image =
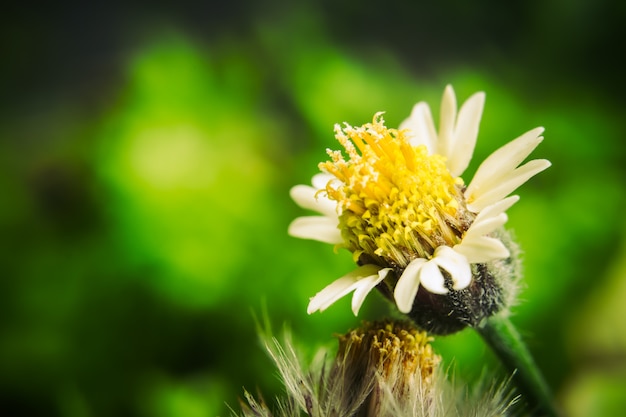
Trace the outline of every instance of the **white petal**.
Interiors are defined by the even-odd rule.
[[[505,176],[516,168],[538,145],[544,139],[539,135],[543,132],[543,128],[536,128],[526,133],[514,140],[503,146],[494,152],[482,162],[467,189],[465,193],[466,198],[471,201],[477,199],[496,185]]]
[[[318,310],[322,311],[347,294],[353,289],[354,281],[351,277],[342,277],[335,281],[311,298],[307,309],[307,313],[310,314]]]
[[[430,154],[436,153],[436,147],[437,135],[429,106],[424,101],[416,104],[413,108],[410,116],[400,124],[399,130],[408,129],[407,136],[411,145],[415,147],[422,144],[426,146]]]
[[[327,198],[324,192],[318,194],[319,189],[317,188],[305,185],[296,185],[290,189],[290,196],[300,207],[316,211],[329,217],[337,217],[337,203]]]
[[[540,144],[543,139],[540,135],[544,131],[544,127],[539,127],[527,132],[496,150],[481,163],[474,177],[475,180],[482,182],[491,177],[495,173],[510,171],[516,167]],[[487,179],[480,178],[484,175]]]
[[[510,256],[510,252],[499,239],[485,236],[477,236],[463,239],[462,242],[454,247],[455,251],[465,256],[470,263],[481,263],[488,262],[493,260],[506,258]]]
[[[289,235],[299,238],[315,240],[331,244],[338,244],[344,242],[340,231],[338,228],[338,221],[329,217],[319,216],[306,216],[304,217],[298,217],[292,221],[288,228]]]
[[[356,288],[360,280],[374,276],[378,279],[378,272],[381,267],[369,264],[361,266],[348,274],[338,279],[326,287],[311,298],[307,311],[309,315],[318,310],[323,311],[335,302]]]
[[[437,263],[432,260],[427,262],[426,262],[420,272],[420,284],[430,292],[436,294],[444,294],[448,293],[448,289],[444,287],[445,280],[441,272]]]
[[[449,158],[451,154],[454,143],[455,126],[457,107],[455,94],[451,85],[447,85],[444,91],[440,109],[439,139],[436,152],[444,157]]]
[[[445,270],[451,275],[453,283],[453,288],[456,290],[462,289],[466,287],[471,283],[472,275],[470,265],[466,257],[463,255],[446,246],[441,246],[436,249],[432,261]]]
[[[471,96],[462,106],[459,112],[455,127],[454,140],[448,152],[448,160],[446,163],[452,175],[456,177],[461,175],[468,166],[473,154],[477,138],[485,100],[485,95],[482,91]]]
[[[312,185],[317,189],[325,189],[329,181],[334,180],[340,181],[333,175],[325,172],[322,173],[319,173],[313,176],[312,179]]]
[[[411,309],[420,284],[420,270],[427,261],[422,258],[417,258],[408,264],[398,281],[394,290],[394,297],[399,310],[403,313],[409,313]]]
[[[551,166],[550,161],[543,159],[529,161],[500,179],[498,183],[482,190],[482,193],[468,195],[466,191],[466,196],[471,202],[467,207],[472,211],[481,210],[508,195],[535,175]]]
[[[508,217],[505,213],[501,213],[496,216],[486,217],[478,221],[478,217],[471,225],[467,231],[465,235],[464,239],[471,236],[478,236],[487,235],[506,223]]]
[[[379,283],[385,279],[391,269],[392,268],[385,268],[378,271],[378,275],[372,275],[361,280],[360,280],[359,285],[355,290],[352,300],[352,311],[356,317],[366,297],[372,289],[374,289]]]
[[[461,243],[454,247],[455,251],[464,255],[468,259],[470,263],[477,263],[490,261],[496,259],[509,257],[509,252],[499,239],[489,237],[484,235],[489,234],[506,222],[507,217],[504,212],[520,199],[518,196],[511,196],[502,200],[483,209],[478,215],[466,233]]]
[[[484,219],[497,216],[507,210],[512,206],[519,200],[519,196],[513,195],[499,201],[482,209],[478,214],[475,219],[473,224],[479,222],[480,222]]]
[[[479,212],[474,221],[466,232],[465,237],[485,235],[490,233],[505,223],[508,218],[504,212],[519,200],[519,196],[510,196],[491,205],[486,207]]]
[[[301,184],[292,187],[289,192],[291,197],[299,206],[303,208],[315,210],[315,200],[314,198],[315,194],[318,190],[310,186]]]

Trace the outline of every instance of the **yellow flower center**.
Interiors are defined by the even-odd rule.
[[[465,208],[462,192],[463,183],[461,179],[452,177],[445,164],[445,157],[438,155],[429,155],[425,145],[414,146],[410,144],[403,131],[385,128],[381,112],[374,116],[373,122],[357,127],[347,126],[343,129],[336,125],[336,137],[347,153],[348,160],[338,151],[327,151],[332,160],[320,164],[320,169],[334,175],[339,181],[331,180],[324,189],[329,198],[336,201],[341,212],[339,225],[347,248],[352,251],[356,261],[403,268],[414,258],[429,258],[437,247],[443,245],[452,246],[460,241],[462,235],[472,221],[472,217]]]

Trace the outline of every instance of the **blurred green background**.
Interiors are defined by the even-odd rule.
[[[245,388],[262,390],[268,400],[282,391],[273,367],[257,341],[253,314],[266,310],[277,332],[287,322],[305,350],[333,343],[332,334],[348,330],[364,319],[389,315],[389,306],[377,295],[368,298],[359,318],[351,316],[348,298],[321,314],[306,316],[308,298],[353,267],[350,255],[320,243],[289,238],[285,228],[294,217],[305,214],[287,197],[290,186],[309,181],[328,147],[335,147],[332,124],[345,121],[358,126],[382,109],[389,126],[397,126],[417,100],[428,100],[436,115],[444,85],[452,83],[460,102],[479,89],[488,95],[475,157],[465,180],[491,151],[535,126],[546,126],[545,141],[532,155],[552,160],[554,166],[519,189],[522,200],[510,210],[509,228],[514,230],[524,252],[525,285],[514,317],[561,405],[572,416],[617,416],[626,406],[626,221],[623,215],[626,169],[623,67],[617,63],[623,54],[625,3],[613,1],[484,2],[316,1],[287,3],[238,0],[229,3],[195,2],[109,3],[99,6],[82,2],[5,7],[0,19],[2,62],[0,69],[0,246],[0,415],[79,417],[86,416],[198,417],[228,415]],[[455,369],[456,379],[471,383],[497,363],[473,331],[436,340],[436,348]]]

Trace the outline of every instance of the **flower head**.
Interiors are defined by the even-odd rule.
[[[514,246],[501,228],[507,220],[506,210],[519,199],[508,195],[534,175],[550,166],[548,160],[535,160],[519,165],[541,141],[542,127],[531,130],[496,151],[481,164],[468,186],[461,177],[470,162],[476,141],[485,95],[477,92],[465,102],[457,114],[456,97],[449,85],[442,99],[439,132],[435,128],[428,104],[416,103],[409,118],[396,129],[386,127],[381,112],[375,115],[372,122],[359,127],[335,125],[336,137],[344,152],[328,150],[329,160],[319,164],[321,173],[313,178],[313,187],[301,185],[292,188],[291,196],[302,207],[317,211],[323,215],[296,218],[288,230],[294,236],[334,244],[352,251],[357,269],[332,283],[310,300],[308,311],[324,310],[338,299],[354,291],[352,309],[356,316],[367,294],[375,287],[394,300],[400,311],[414,318],[419,311],[428,323],[430,307],[449,309],[451,304],[462,304],[460,316],[451,315],[454,322],[476,325],[482,318],[500,309],[505,297],[501,269],[509,276],[514,263],[510,260]],[[457,326],[442,328],[428,326],[431,331],[444,333],[455,330]],[[492,291],[491,299],[475,299]]]
[[[346,384],[368,393],[361,402],[359,415],[375,416],[388,415],[407,415],[399,410],[418,408],[431,411],[426,414],[431,416],[437,404],[437,371],[441,358],[433,352],[430,343],[433,339],[409,322],[387,320],[376,322],[364,322],[362,326],[339,337],[339,348],[332,371],[346,380]]]
[[[432,338],[408,321],[385,321],[369,322],[338,337],[339,345],[334,359],[323,349],[310,365],[304,366],[288,335],[282,344],[275,339],[264,336],[263,341],[278,370],[286,391],[284,397],[278,398],[275,412],[262,399],[258,400],[246,392],[246,402],[242,402],[242,416],[291,417],[305,415],[317,417],[347,416],[410,417],[513,415],[511,406],[518,400],[506,382],[488,387],[477,386],[471,390],[460,390],[448,380],[439,367],[441,359],[433,350],[431,344]]]

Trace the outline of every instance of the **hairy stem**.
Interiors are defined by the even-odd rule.
[[[491,317],[476,329],[486,342],[496,354],[507,369],[514,374],[514,379],[522,396],[532,409],[533,415],[538,416],[555,417],[559,415],[555,408],[551,393],[542,375],[516,329],[508,318],[497,315]]]

